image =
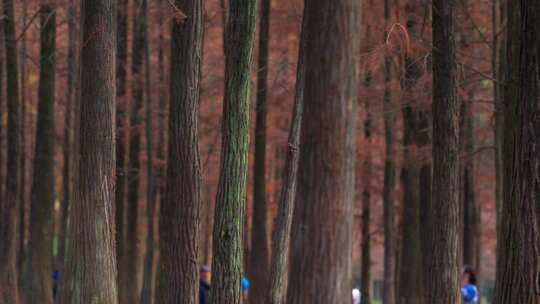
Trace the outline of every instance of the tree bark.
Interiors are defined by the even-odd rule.
[[[282,185],[280,195],[278,211],[275,221],[275,225],[273,237],[271,267],[270,271],[269,286],[266,303],[271,304],[281,304],[285,302],[286,286],[285,281],[287,276],[291,230],[297,184],[297,176],[299,157],[300,130],[302,121],[303,101],[305,70],[304,56],[305,40],[305,32],[304,28],[305,24],[306,16],[304,11],[302,31],[298,57],[296,80],[296,88],[291,123],[288,138],[286,151],[287,151],[283,174]]]
[[[454,21],[455,21],[455,0],[434,0],[433,5],[433,97],[433,184],[432,195],[433,207],[431,213],[432,232],[430,237],[431,259],[427,262],[431,270],[430,277],[426,279],[426,303],[452,304],[458,302],[459,284],[458,254],[459,242],[459,201],[458,197],[459,171],[458,163],[459,137],[458,115],[459,109],[456,81]]]
[[[249,138],[249,99],[250,74],[255,33],[257,4],[257,0],[230,1],[225,46],[226,61],[225,68],[225,94],[224,98],[222,148],[219,184],[216,203],[213,237],[212,290],[209,301],[214,304],[238,304],[241,300],[241,278],[243,271],[243,235],[245,212],[246,181]]]
[[[114,115],[115,111],[115,32],[115,7],[112,0],[84,0],[81,5],[82,21],[82,33],[81,40],[86,42],[80,50],[81,58],[81,87],[79,121],[77,140],[77,175],[74,181],[74,201],[71,207],[68,234],[69,242],[68,246],[65,273],[63,277],[61,303],[70,304],[96,303],[113,304],[117,303],[116,265],[114,223],[113,213],[115,169]]]
[[[199,109],[203,28],[203,4],[201,0],[176,0],[176,6],[187,16],[186,20],[175,18],[172,25],[169,120],[169,137],[166,193],[161,205],[160,228],[160,259],[158,270],[157,303],[178,303],[180,298],[183,304],[199,304],[198,294],[199,288],[198,250],[199,246],[200,196],[201,172],[198,145],[198,113]]]
[[[127,40],[128,18],[128,12],[129,0],[118,0],[116,6],[116,84],[117,88],[116,93],[116,102],[117,106],[116,117],[116,179],[115,202],[116,240],[118,281],[119,304],[131,304],[124,301],[127,296],[129,279],[127,275],[126,255],[125,249],[126,245],[125,224],[125,197],[127,183],[126,172],[126,168],[127,152],[126,148],[128,136],[127,101],[126,83],[127,75],[127,52],[128,44]]]
[[[53,222],[54,214],[55,183],[54,172],[55,130],[55,93],[56,9],[52,3],[43,3],[40,7],[40,75],[38,95],[39,99],[36,138],[31,195],[30,232],[26,265],[26,276],[28,280],[26,288],[26,300],[31,303],[53,304],[52,274],[54,269],[52,244],[54,232],[54,226]]]
[[[384,235],[384,265],[383,288],[383,304],[395,304],[395,267],[396,263],[395,258],[395,243],[394,210],[395,188],[395,173],[394,148],[394,139],[395,117],[392,108],[392,103],[390,87],[391,75],[391,58],[385,53],[384,64],[384,95],[383,99],[385,143],[385,157],[384,174],[383,197]],[[383,41],[386,41],[390,24],[390,19],[391,7],[390,0],[384,0],[384,9],[385,31]]]
[[[270,22],[271,0],[261,0],[261,5],[259,23],[259,45],[258,58],[256,114],[254,168],[253,209],[251,239],[251,245],[250,258],[248,270],[248,276],[250,279],[250,287],[249,302],[253,304],[262,303],[265,298],[265,291],[267,290],[269,266],[268,257],[268,245],[266,225],[267,221],[266,186],[266,154],[267,104],[268,82],[268,51]]]
[[[351,258],[352,206],[354,198],[355,165],[356,93],[357,79],[356,56],[358,52],[358,22],[359,4],[353,1],[342,0],[334,1],[307,1],[304,9],[305,15],[302,35],[306,45],[302,50],[305,62],[305,81],[302,82],[305,99],[304,110],[305,118],[302,122],[298,182],[298,194],[296,198],[291,240],[291,267],[289,277],[287,300],[288,304],[311,303],[319,304],[348,303],[351,299]]]
[[[1,203],[0,240],[0,302],[7,304],[19,304],[17,257],[19,230],[18,223],[20,191],[20,165],[21,161],[20,152],[21,141],[20,140],[20,127],[21,123],[18,81],[18,63],[16,43],[14,4],[12,0],[4,0],[4,22],[6,57],[8,123],[7,160],[6,184],[4,196]]]
[[[520,1],[507,2],[507,30],[506,83],[504,91],[505,101],[504,165],[505,169],[504,186],[504,198],[500,222],[499,255],[497,262],[496,303],[503,304],[512,303],[537,304],[540,291],[540,205],[537,198],[540,194],[538,165],[540,158],[538,148],[539,135],[540,101],[539,93],[540,81],[539,69],[540,65],[540,47],[537,42],[540,38],[540,4],[535,1]]]

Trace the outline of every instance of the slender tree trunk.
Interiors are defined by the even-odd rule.
[[[31,195],[30,232],[27,258],[25,262],[28,281],[28,285],[26,289],[26,300],[31,303],[53,304],[52,274],[54,269],[53,262],[52,249],[54,230],[54,208],[55,188],[54,167],[55,133],[55,95],[56,9],[52,3],[43,3],[40,7],[40,65],[39,98],[36,139]]]
[[[63,170],[63,195],[60,216],[60,226],[58,236],[58,254],[56,264],[56,270],[62,275],[64,271],[65,256],[67,237],[66,239],[69,207],[71,203],[71,195],[73,188],[72,177],[73,163],[72,159],[73,131],[74,127],[72,121],[75,85],[74,80],[77,79],[76,64],[76,5],[73,0],[70,0],[68,11],[68,46],[67,71],[66,84],[67,90],[64,122],[63,157],[64,161]],[[56,303],[60,297],[56,296]]]
[[[367,304],[371,304],[372,300],[371,291],[372,280],[371,269],[371,238],[370,234],[371,216],[371,208],[370,204],[371,198],[371,194],[372,162],[370,148],[371,150],[371,123],[372,125],[369,105],[369,101],[366,101],[366,116],[364,124],[365,152],[366,154],[363,163],[362,173],[363,181],[362,206],[362,251],[361,274],[361,295],[362,303]],[[366,78],[364,82],[365,87],[368,88],[371,81],[371,72],[367,71]]]
[[[458,197],[459,169],[458,165],[459,135],[458,117],[459,111],[456,81],[454,20],[455,22],[455,0],[434,0],[433,5],[433,137],[433,207],[431,213],[432,232],[430,237],[431,259],[427,262],[431,270],[430,277],[426,279],[426,303],[454,304],[458,301],[459,285],[458,253],[459,243],[459,201]]]
[[[203,4],[201,0],[177,0],[176,5],[188,18],[184,20],[173,19],[172,31],[170,83],[169,139],[166,193],[161,206],[160,229],[160,260],[158,270],[157,303],[178,303],[179,299],[185,304],[195,304],[199,302],[198,297],[199,284],[198,253],[200,210],[200,186],[201,178],[198,145],[198,120],[203,29]]]
[[[358,52],[358,30],[359,2],[342,0],[334,1],[324,1],[307,1],[304,8],[305,16],[302,36],[305,40],[305,46],[302,50],[306,67],[305,80],[300,83],[303,87],[305,99],[302,127],[298,178],[298,195],[296,199],[291,238],[291,263],[287,299],[288,304],[311,303],[319,304],[348,303],[351,298],[351,276],[352,206],[354,199],[354,174],[356,151],[355,147],[357,70],[356,59]]]
[[[145,65],[145,80],[146,114],[146,143],[147,165],[147,226],[146,253],[144,261],[143,283],[141,293],[140,304],[152,304],[152,299],[153,275],[154,271],[153,267],[154,255],[154,219],[156,200],[156,191],[153,160],[153,127],[152,118],[153,112],[151,84],[150,42],[147,29],[148,15],[148,10],[146,9],[143,16],[143,22],[145,25],[144,33],[146,37],[146,42],[144,47]]]
[[[245,215],[245,205],[249,135],[249,113],[250,77],[256,22],[257,0],[239,0],[229,2],[229,17],[226,31],[225,52],[226,56],[225,73],[225,92],[222,131],[223,129],[220,174],[216,204],[213,237],[212,289],[209,301],[214,304],[238,304],[241,300],[241,277],[243,273],[243,234]]]
[[[114,208],[115,152],[115,117],[115,47],[115,8],[113,0],[83,0],[81,5],[82,21],[82,39],[85,43],[81,50],[81,87],[79,121],[77,140],[77,175],[74,181],[74,200],[71,207],[68,234],[68,245],[65,274],[62,278],[63,284],[61,303],[70,304],[96,303],[113,304],[117,303],[116,265],[114,222],[113,212]]]
[[[141,269],[139,262],[140,253],[138,249],[139,245],[138,228],[140,179],[142,169],[140,164],[141,144],[141,137],[143,130],[143,124],[142,113],[144,94],[144,79],[143,70],[144,48],[146,43],[144,18],[143,16],[146,9],[146,0],[136,0],[133,6],[135,10],[133,20],[132,35],[133,39],[132,50],[131,73],[133,80],[131,88],[132,96],[131,111],[129,115],[130,122],[129,141],[129,152],[127,170],[127,193],[126,224],[125,228],[126,236],[126,241],[124,246],[126,263],[126,277],[129,282],[126,282],[126,293],[122,295],[125,297],[123,303],[137,303],[140,292]]]
[[[21,144],[20,139],[20,126],[21,122],[18,83],[18,72],[14,9],[12,0],[3,0],[4,16],[4,21],[6,56],[7,90],[8,130],[7,161],[6,186],[4,196],[1,203],[0,238],[0,302],[4,304],[15,304],[19,303],[17,260],[19,229],[18,225],[20,190],[20,148]]]
[[[391,73],[391,58],[385,54],[384,65],[384,98],[383,102],[385,138],[385,154],[384,177],[383,195],[384,231],[384,266],[383,289],[383,304],[396,304],[395,295],[395,242],[394,212],[395,186],[395,173],[394,148],[394,139],[395,117],[392,111],[392,102],[390,89]],[[383,38],[386,42],[390,20],[391,7],[390,0],[384,0],[385,33]]]
[[[538,93],[540,88],[540,47],[537,42],[540,38],[540,4],[535,1],[521,1],[507,2],[507,16],[508,26],[506,67],[505,106],[504,160],[505,173],[504,184],[504,198],[500,222],[499,257],[497,261],[496,303],[502,304],[513,303],[533,304],[538,303],[540,291],[540,206],[538,199],[540,192],[538,165],[540,158],[538,147],[540,124],[540,98]]]
[[[5,101],[3,92],[5,88],[4,83],[5,50],[4,35],[4,21],[0,19],[0,122],[4,122],[4,115],[6,111]],[[5,165],[5,155],[7,148],[7,144],[5,143],[6,129],[2,123],[0,123],[0,198],[4,198],[4,179],[6,178]],[[1,202],[0,205],[1,208]]]
[[[287,151],[283,175],[282,184],[279,202],[279,208],[275,223],[273,239],[272,254],[269,284],[269,290],[266,303],[271,304],[280,304],[285,303],[286,285],[285,281],[287,277],[288,263],[292,222],[297,184],[297,176],[299,156],[300,131],[302,120],[305,68],[304,60],[305,36],[306,17],[305,13],[303,17],[302,34],[300,40],[296,79],[296,89],[293,110],[286,151]]]
[[[415,304],[422,303],[423,288],[422,271],[422,248],[421,237],[420,178],[420,158],[418,136],[420,125],[420,111],[416,93],[416,85],[423,72],[417,54],[409,52],[406,57],[401,85],[404,97],[403,119],[404,129],[403,133],[404,157],[405,162],[401,177],[404,191],[402,217],[402,226],[401,251],[399,273],[398,297],[397,302],[403,304]],[[407,16],[407,29],[410,35],[418,36],[419,32],[418,20],[420,3],[418,0],[411,0],[406,3],[405,9]]]
[[[25,187],[26,171],[26,133],[25,129],[26,121],[27,87],[27,41],[26,30],[21,34],[20,41],[20,47],[19,58],[20,70],[19,74],[20,78],[20,109],[21,113],[20,140],[21,144],[20,149],[20,155],[21,159],[20,164],[20,180],[19,225],[19,243],[17,267],[20,275],[19,277],[20,285],[23,286],[23,265],[26,259],[28,238],[27,231],[29,217],[28,212],[30,207],[26,198],[27,193]],[[28,1],[22,0],[22,23],[24,27],[27,23]]]
[[[259,40],[257,88],[255,139],[254,174],[253,213],[252,220],[250,262],[249,260],[248,274],[251,284],[249,298],[249,302],[253,304],[262,303],[265,298],[265,291],[267,290],[269,266],[268,257],[268,244],[266,226],[267,221],[266,190],[266,154],[267,104],[268,82],[268,59],[271,0],[261,0],[261,6],[259,22]]]
[[[125,197],[127,183],[126,172],[126,168],[127,152],[126,148],[128,136],[127,101],[126,95],[127,63],[127,50],[128,46],[127,37],[129,0],[118,0],[116,6],[116,83],[117,87],[116,94],[116,102],[117,106],[116,119],[116,181],[115,204],[116,239],[118,282],[119,304],[132,304],[124,302],[127,297],[129,280],[127,273],[126,254],[125,249],[126,245],[125,222]]]

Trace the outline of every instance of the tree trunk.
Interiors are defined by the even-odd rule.
[[[398,297],[397,302],[403,304],[422,303],[423,288],[422,267],[421,218],[421,212],[420,161],[418,137],[420,130],[420,115],[419,102],[416,95],[416,85],[423,73],[418,54],[407,52],[401,85],[404,97],[403,120],[404,127],[403,136],[404,154],[403,158],[405,162],[401,177],[404,195],[403,200],[401,251],[399,273]],[[406,3],[405,9],[407,16],[407,29],[410,35],[419,36],[419,30],[418,20],[420,3],[416,0],[411,0]]]
[[[537,199],[540,194],[538,164],[540,160],[540,150],[538,152],[540,107],[539,89],[540,85],[539,75],[540,63],[539,59],[540,47],[537,42],[540,38],[540,6],[537,1],[521,1],[507,2],[507,21],[508,26],[506,67],[505,106],[504,162],[505,169],[504,188],[504,198],[500,222],[499,257],[497,261],[496,303],[503,304],[512,303],[537,304],[540,290],[540,206]]]
[[[56,10],[52,3],[43,3],[40,7],[40,65],[39,98],[36,139],[31,195],[30,232],[26,265],[26,275],[28,279],[26,291],[26,300],[30,303],[36,303],[53,304],[53,293],[52,274],[54,269],[52,251],[54,228],[53,222],[54,214],[55,183],[54,172],[55,128],[55,94]]]
[[[305,46],[302,50],[305,62],[305,80],[301,83],[305,98],[304,111],[305,117],[302,121],[298,184],[291,238],[291,265],[288,288],[287,304],[309,303],[321,304],[348,303],[351,299],[351,280],[352,206],[354,198],[354,173],[356,153],[355,145],[357,76],[356,59],[358,52],[358,23],[359,3],[343,0],[327,1],[307,1],[304,10],[304,25],[302,30]]]
[[[114,223],[113,213],[115,170],[114,116],[115,110],[115,75],[114,71],[115,55],[115,42],[114,23],[115,7],[112,0],[83,0],[81,6],[82,33],[81,40],[86,42],[81,49],[81,86],[79,121],[77,140],[77,175],[74,181],[74,199],[70,212],[68,235],[70,241],[68,245],[65,274],[62,278],[63,284],[61,303],[70,304],[96,303],[117,304],[116,265]],[[95,36],[97,30],[100,34]]]
[[[291,123],[287,145],[287,152],[283,174],[282,185],[279,203],[279,210],[276,218],[273,239],[272,254],[269,284],[269,290],[266,303],[271,304],[281,304],[285,302],[286,285],[285,282],[287,274],[290,243],[291,230],[297,184],[297,176],[299,157],[300,130],[302,121],[303,101],[305,70],[304,58],[305,52],[305,26],[306,16],[304,13],[297,67],[296,84],[296,89]]]
[[[458,197],[459,171],[458,163],[459,137],[458,115],[459,111],[456,82],[454,19],[455,19],[455,0],[434,0],[433,5],[433,109],[433,187],[432,194],[433,207],[431,213],[432,232],[430,238],[431,258],[427,262],[431,270],[430,277],[426,279],[426,303],[454,304],[458,301],[459,285],[458,253],[459,243],[459,201]]]
[[[127,281],[125,286],[126,290],[124,297],[120,302],[128,304],[138,302],[138,297],[140,293],[141,273],[141,268],[139,262],[140,254],[139,249],[139,233],[138,228],[140,179],[142,169],[140,164],[141,142],[141,135],[143,131],[143,126],[142,111],[144,95],[143,54],[146,41],[145,34],[145,25],[143,21],[143,14],[146,9],[145,0],[136,0],[133,6],[135,10],[133,20],[131,73],[133,80],[131,88],[132,103],[130,105],[131,111],[129,115],[130,124],[129,131],[129,152],[127,170],[127,192],[126,225],[125,227],[126,239],[124,246],[125,254],[125,267]]]
[[[146,38],[146,42],[144,47],[145,65],[146,122],[146,143],[147,165],[147,226],[146,253],[144,261],[143,282],[140,300],[140,304],[152,304],[153,277],[154,271],[153,267],[154,257],[154,219],[156,200],[156,190],[154,174],[153,155],[153,128],[152,119],[153,109],[152,105],[150,47],[150,42],[147,29],[148,13],[146,0],[142,0],[144,9],[142,22],[144,25],[144,34]]]
[[[7,85],[7,99],[8,121],[7,161],[6,186],[4,196],[1,203],[0,240],[0,302],[4,304],[19,304],[17,257],[19,229],[18,224],[20,189],[20,163],[21,159],[20,154],[20,126],[21,122],[18,83],[18,73],[15,25],[14,4],[12,0],[4,0],[4,20],[6,59]]]
[[[251,66],[256,23],[257,0],[239,0],[230,2],[228,23],[226,33],[225,95],[223,112],[221,165],[214,224],[213,241],[212,290],[209,301],[214,304],[238,304],[241,300],[241,278],[243,271],[243,235],[245,212],[246,180],[249,139],[249,91]]]
[[[183,304],[199,304],[198,296],[199,288],[198,250],[200,211],[200,189],[201,177],[198,144],[198,120],[203,29],[203,3],[199,0],[177,0],[175,5],[188,17],[183,20],[176,17],[173,21],[172,30],[170,84],[169,139],[166,193],[161,206],[160,229],[160,260],[158,270],[157,303],[178,303],[180,298]]]
[[[369,105],[369,101],[366,101],[365,112],[366,110],[366,116],[364,124],[364,133],[366,153],[363,163],[362,174],[363,179],[362,206],[362,251],[361,274],[361,298],[363,304],[372,304],[371,287],[372,283],[371,268],[371,238],[370,234],[371,212],[371,208],[370,204],[371,198],[371,186],[372,170],[371,141],[371,121]],[[367,89],[369,87],[371,80],[371,72],[368,70],[364,84]]]
[[[391,58],[385,54],[384,65],[384,97],[383,101],[384,119],[385,141],[385,155],[384,176],[383,195],[384,239],[384,265],[383,288],[383,304],[395,304],[395,267],[396,263],[395,258],[395,237],[394,216],[395,176],[394,141],[395,116],[392,109],[392,103],[390,87],[391,75]],[[390,24],[390,19],[391,7],[390,0],[384,0],[384,8],[385,30],[383,41],[386,41]]]
[[[126,89],[127,67],[127,51],[128,45],[127,41],[128,13],[129,0],[118,0],[116,6],[116,83],[117,87],[116,94],[116,101],[117,107],[116,118],[116,179],[115,202],[116,239],[118,282],[119,304],[131,304],[124,301],[127,296],[129,280],[127,275],[126,254],[125,249],[126,245],[125,226],[125,195],[127,183],[126,172],[126,147],[128,136],[127,102]]]
[[[73,158],[72,154],[73,138],[73,125],[72,121],[75,85],[73,80],[77,79],[76,64],[76,5],[73,0],[70,0],[68,11],[68,45],[67,87],[66,104],[64,122],[64,131],[63,154],[64,163],[63,168],[63,195],[60,216],[60,226],[58,236],[58,254],[56,264],[56,270],[62,275],[64,271],[65,256],[67,237],[66,239],[69,207],[71,203],[71,195],[73,188],[72,178],[73,170]],[[56,296],[56,300],[60,298]]]
[[[265,291],[267,290],[269,266],[268,263],[268,244],[266,226],[267,221],[266,190],[266,148],[267,110],[268,76],[268,51],[270,20],[271,0],[261,0],[261,8],[259,24],[259,40],[257,84],[257,92],[255,138],[254,173],[253,213],[252,220],[250,261],[248,269],[248,276],[251,282],[250,287],[249,302],[253,304],[262,303],[265,298]]]

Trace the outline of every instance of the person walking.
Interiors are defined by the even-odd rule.
[[[210,282],[209,278],[210,274],[210,270],[208,266],[204,265],[200,268],[200,277],[199,298],[199,303],[202,304],[208,304],[209,302]]]
[[[462,275],[462,285],[461,292],[464,304],[474,304],[478,303],[478,298],[479,298],[477,286],[476,287],[477,281],[476,276],[473,268],[469,266],[465,266]]]

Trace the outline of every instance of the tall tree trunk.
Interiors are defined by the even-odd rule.
[[[4,20],[6,59],[7,85],[7,100],[8,120],[7,163],[6,186],[4,196],[1,203],[0,238],[0,302],[7,304],[15,304],[19,303],[17,259],[19,229],[18,225],[20,190],[20,148],[21,144],[20,139],[20,128],[21,122],[18,83],[18,63],[16,43],[14,4],[12,0],[4,0]]]
[[[362,203],[362,251],[361,274],[361,291],[362,303],[367,304],[371,304],[372,300],[371,291],[372,280],[371,271],[371,238],[370,234],[371,216],[371,208],[370,204],[371,198],[371,186],[372,170],[371,141],[372,125],[369,105],[369,101],[366,101],[365,109],[366,113],[366,116],[364,124],[365,152],[365,158],[363,162],[362,175],[363,182]],[[371,78],[371,71],[367,71],[366,80],[365,78],[364,84],[367,89],[370,86]]]
[[[117,107],[116,118],[116,179],[115,202],[116,240],[118,281],[119,304],[132,304],[124,302],[127,297],[129,278],[127,275],[126,254],[125,249],[126,245],[125,224],[125,197],[127,183],[126,172],[126,148],[128,136],[127,101],[126,78],[127,80],[127,55],[128,41],[127,37],[129,0],[118,0],[116,6],[116,83],[117,87],[116,94],[116,101]]]
[[[70,304],[97,303],[116,304],[117,298],[115,241],[113,209],[115,185],[115,120],[114,116],[115,110],[115,31],[115,8],[113,0],[83,0],[81,5],[82,21],[82,30],[81,41],[86,42],[80,50],[81,58],[80,105],[77,140],[77,175],[74,180],[74,200],[70,210],[66,271],[62,277],[63,283],[61,303]]]
[[[434,0],[433,5],[433,109],[433,185],[432,196],[433,206],[430,217],[432,231],[430,239],[431,257],[427,262],[431,270],[430,277],[426,279],[426,303],[452,304],[458,302],[459,284],[458,256],[459,240],[459,201],[458,196],[459,170],[458,166],[459,134],[458,118],[459,110],[456,81],[454,20],[455,22],[455,0]]]
[[[540,4],[535,1],[521,1],[507,2],[507,21],[508,26],[506,66],[505,107],[504,160],[505,173],[504,182],[504,198],[500,222],[499,257],[497,261],[496,303],[503,304],[512,303],[537,304],[540,291],[540,205],[537,198],[540,194],[538,165],[540,158],[538,147],[540,124],[540,98],[538,93],[540,89],[540,47],[537,42],[540,38]]]
[[[198,253],[200,210],[200,189],[201,177],[198,144],[198,120],[203,29],[203,4],[201,0],[176,0],[176,6],[188,17],[184,19],[174,18],[172,26],[169,119],[169,137],[166,193],[161,205],[160,228],[160,260],[158,270],[157,303],[176,303],[181,299],[182,303],[195,304],[199,302],[198,297],[199,284]]]
[[[415,89],[418,81],[422,75],[423,71],[416,53],[407,52],[401,85],[404,98],[403,119],[404,129],[403,133],[404,157],[405,163],[401,175],[404,195],[403,200],[401,251],[399,273],[398,297],[397,302],[403,304],[422,303],[423,288],[422,271],[422,246],[421,239],[420,178],[420,155],[418,149],[418,135],[420,127],[420,111]],[[406,4],[405,9],[407,16],[407,29],[410,35],[418,36],[420,31],[418,23],[420,3],[418,0],[409,0]]]
[[[238,304],[241,300],[241,277],[243,273],[243,234],[245,214],[245,205],[249,135],[249,117],[250,77],[256,22],[257,0],[239,0],[229,2],[229,17],[226,31],[225,52],[226,56],[225,73],[225,87],[222,131],[223,129],[220,174],[216,204],[213,237],[212,290],[209,301],[214,304]]]
[[[395,116],[392,109],[392,103],[390,87],[391,75],[391,58],[386,54],[384,60],[384,94],[383,105],[384,115],[385,149],[384,181],[383,190],[384,236],[384,265],[383,288],[383,304],[395,304],[395,267],[396,263],[395,258],[395,237],[394,216],[395,176],[394,141]],[[384,0],[384,9],[385,31],[383,39],[386,41],[390,24],[390,19],[391,7],[390,0]]]
[[[287,300],[289,304],[308,303],[348,303],[351,298],[351,276],[352,206],[354,199],[354,174],[356,151],[355,147],[356,99],[357,71],[355,58],[358,53],[358,24],[359,2],[344,0],[334,1],[307,1],[304,10],[304,23],[302,36],[305,40],[305,46],[302,50],[306,66],[305,81],[302,81],[305,99],[304,109],[305,117],[302,122],[298,183],[298,194],[296,199],[291,238],[292,251]]]
[[[147,165],[147,226],[146,253],[144,261],[143,280],[140,301],[141,304],[152,304],[153,282],[153,277],[154,271],[153,267],[154,257],[154,219],[156,200],[156,192],[153,157],[153,129],[152,118],[153,112],[151,82],[150,42],[147,29],[148,15],[147,8],[144,12],[142,23],[144,23],[144,33],[146,37],[146,42],[144,47],[145,67],[145,75],[146,119],[146,143]],[[143,0],[145,8],[146,6],[146,0]]]
[[[305,71],[304,57],[305,53],[304,49],[306,44],[305,37],[306,16],[304,13],[302,25],[302,34],[300,38],[300,43],[297,66],[296,83],[296,88],[291,123],[287,142],[286,155],[277,216],[275,220],[275,225],[272,243],[272,253],[269,286],[266,303],[271,304],[281,304],[285,302],[286,285],[285,281],[287,276],[291,230],[293,218],[294,205],[297,185],[297,176],[299,157],[300,130],[302,121],[303,102]]]
[[[253,304],[262,303],[265,298],[265,291],[267,290],[269,266],[268,261],[268,244],[266,226],[267,221],[266,186],[266,154],[267,104],[268,82],[268,51],[270,22],[271,0],[261,0],[261,6],[259,22],[259,42],[258,61],[256,115],[254,168],[253,209],[251,237],[251,247],[248,273],[251,283],[249,302]]]
[[[125,284],[126,292],[121,296],[124,296],[122,303],[137,303],[140,290],[141,268],[139,262],[140,255],[139,248],[138,226],[139,208],[139,195],[141,175],[142,168],[140,164],[141,144],[141,135],[143,131],[143,126],[142,111],[144,95],[144,79],[143,70],[144,48],[146,43],[144,18],[143,16],[146,9],[146,0],[136,0],[133,5],[134,9],[132,33],[133,40],[132,47],[131,75],[133,79],[131,89],[132,102],[130,106],[129,151],[127,170],[127,193],[126,224],[125,229],[126,237],[124,246],[126,263],[126,277],[130,281]]]
[[[72,178],[73,172],[73,158],[72,154],[73,138],[73,131],[74,127],[72,121],[75,85],[74,80],[77,79],[76,64],[76,5],[73,0],[70,0],[68,11],[68,36],[67,75],[66,80],[67,84],[66,105],[65,109],[64,126],[63,157],[64,161],[63,170],[63,184],[62,189],[63,191],[58,238],[58,254],[56,262],[56,269],[61,276],[64,271],[66,244],[67,240],[66,236],[67,232],[68,217],[69,207],[71,203],[71,195],[73,188]],[[55,299],[60,299],[57,295]]]
[[[42,3],[40,7],[40,75],[38,96],[39,100],[36,133],[36,138],[31,195],[30,231],[26,264],[26,276],[28,280],[26,290],[26,300],[31,303],[53,304],[52,274],[54,269],[52,251],[54,228],[53,220],[54,216],[55,183],[54,172],[55,128],[55,95],[56,9],[52,3]]]
[[[5,144],[6,129],[3,123],[4,119],[4,115],[6,111],[5,101],[3,92],[5,88],[4,85],[4,77],[5,55],[4,31],[4,23],[3,19],[0,23],[0,123],[0,143],[0,198],[4,198],[4,178],[6,178],[5,165],[5,150],[7,150],[7,144]],[[1,208],[1,202],[0,205]]]

